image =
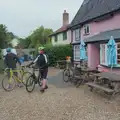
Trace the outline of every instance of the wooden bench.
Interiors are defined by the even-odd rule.
[[[85,84],[92,88],[91,90],[94,88],[96,88],[104,91],[109,93],[113,93],[115,91],[109,88],[107,88],[105,87],[92,82],[87,83]]]
[[[93,82],[89,82],[85,84],[88,85],[91,89],[89,90],[92,90],[94,88],[102,90],[108,93],[113,93],[113,95],[120,92],[120,75],[112,72],[104,72],[96,74],[95,73],[95,78]],[[115,86],[112,86],[113,85]]]

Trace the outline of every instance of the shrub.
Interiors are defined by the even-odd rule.
[[[1,73],[4,67],[4,63],[2,57],[2,50],[0,48],[0,73]]]
[[[50,66],[54,66],[56,63],[56,61],[61,60],[65,60],[66,58],[66,56],[72,56],[72,46],[70,45],[56,46],[52,46],[50,45],[45,47],[45,51],[48,55],[49,57],[49,64]]]

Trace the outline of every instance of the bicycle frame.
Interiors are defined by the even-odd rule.
[[[17,69],[14,70],[10,68],[8,68],[4,71],[6,72],[6,70],[10,70],[7,72],[9,79],[9,81],[7,82],[11,83],[12,82],[12,78],[14,78],[14,80],[16,80],[18,82],[22,82],[22,81],[17,75],[17,74],[15,76],[15,73],[18,73],[20,72],[21,76],[24,72],[24,70],[22,69],[19,70]],[[8,72],[9,72],[9,73],[8,74]]]
[[[32,74],[33,78],[37,81],[39,80],[39,74],[37,77],[35,74],[36,68],[32,66],[31,69],[32,67]]]

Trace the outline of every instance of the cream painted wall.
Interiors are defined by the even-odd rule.
[[[57,34],[57,39],[58,39],[56,43],[55,38],[55,36],[52,36],[52,41],[51,39],[52,43],[53,46],[58,45],[64,45],[72,43],[71,42],[71,31],[69,29],[67,32],[67,39],[65,40],[63,40],[63,33],[61,33]]]

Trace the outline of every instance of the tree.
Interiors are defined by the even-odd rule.
[[[20,38],[19,39],[19,45],[23,47],[24,48],[38,48],[40,44],[41,45],[44,45],[50,43],[50,40],[49,35],[53,33],[53,30],[48,28],[45,28],[42,26],[33,31],[33,33],[24,39]]]
[[[1,24],[0,25],[0,48],[2,48],[2,49],[7,47],[10,46],[11,46],[11,41],[18,36],[15,36],[12,32],[8,32],[7,27],[5,25]]]
[[[44,45],[51,42],[50,41],[49,35],[53,33],[53,30],[48,28],[45,28],[42,26],[38,28],[32,33],[30,39],[31,37],[31,44],[29,45],[36,47],[41,44]]]
[[[18,46],[21,48],[28,48],[30,46],[31,40],[30,36],[26,37],[25,39],[21,38],[18,38],[19,42]]]
[[[1,24],[0,25],[0,48],[4,48],[6,46],[7,42],[7,27],[5,25]]]

